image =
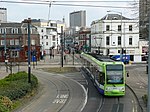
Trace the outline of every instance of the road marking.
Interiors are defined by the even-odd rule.
[[[55,100],[51,103],[58,104],[64,104],[67,100],[69,96],[68,94],[63,94],[59,95],[59,93],[56,97],[56,99],[53,99]]]

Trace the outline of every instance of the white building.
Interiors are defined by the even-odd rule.
[[[138,20],[135,20],[127,18],[118,14],[109,14],[107,15],[101,19],[96,21],[93,21],[91,25],[91,43],[92,51],[97,50],[98,50],[104,55],[111,55],[109,56],[116,55],[120,55],[121,51],[125,52],[122,54],[130,55],[131,62],[132,61],[137,62],[141,62],[141,54],[139,48],[139,33]]]
[[[5,8],[0,8],[0,23],[6,23],[7,21],[7,9]]]
[[[46,54],[49,54],[50,52],[50,48],[53,48],[54,49],[54,53],[56,54],[60,46],[61,30],[61,26],[63,26],[63,31],[65,28],[65,23],[64,23],[60,21],[52,20],[48,21],[44,20],[32,20],[32,24],[36,25],[37,26],[40,37],[40,44],[42,48],[42,51],[45,51]]]

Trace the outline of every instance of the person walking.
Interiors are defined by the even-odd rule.
[[[52,57],[52,48],[50,48],[50,60]]]
[[[64,54],[64,60],[66,64],[66,54]]]

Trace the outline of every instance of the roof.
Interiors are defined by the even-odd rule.
[[[130,19],[125,17],[118,14],[108,14],[102,18],[100,19],[103,20],[122,20],[120,19],[125,20],[132,20]]]
[[[48,22],[48,20],[40,19],[33,19],[30,21],[35,22]]]
[[[1,22],[0,27],[21,27],[22,25],[22,23],[13,22],[11,23],[2,23]]]
[[[91,53],[87,53],[90,55],[97,59],[97,60],[107,62],[114,62],[114,60],[113,60],[108,56],[101,55],[99,54]]]

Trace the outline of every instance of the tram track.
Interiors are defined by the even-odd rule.
[[[134,112],[143,112],[143,109],[136,94],[132,88],[128,85],[126,83],[126,87],[128,88],[128,91],[126,91],[127,93],[126,92],[126,97],[108,97],[101,95],[102,96],[101,99],[101,103],[100,101],[99,106],[96,111],[97,112],[105,112],[103,111],[112,112],[125,112],[124,109],[125,111],[124,107],[128,106],[122,101],[127,100],[125,101],[129,100],[125,98],[127,97],[131,97],[129,98],[132,103],[133,106],[132,106],[130,110],[134,110]],[[83,68],[81,68],[82,72],[83,72],[88,75]],[[107,110],[108,107],[112,109]],[[112,102],[111,104],[109,103],[108,105],[108,102]],[[127,95],[130,94],[130,96]]]
[[[56,89],[56,93],[57,92],[55,95],[53,94],[55,97],[55,98],[52,103],[55,104],[60,104],[60,106],[58,106],[57,111],[58,112],[62,111],[71,99],[70,94],[70,89],[68,88],[70,88],[68,84],[64,81],[59,78],[57,78],[56,74],[55,76],[51,75],[50,79],[40,75],[37,76],[42,78],[43,78],[43,79],[48,81],[49,83],[54,85]],[[37,71],[36,72],[37,74]]]
[[[98,108],[96,112],[105,112],[103,111],[112,112],[126,112],[128,109],[125,108],[129,106],[128,104],[127,106],[125,102],[122,102],[126,99],[123,97],[109,97],[103,96],[101,99],[102,102],[101,102],[99,107],[101,108]],[[131,101],[135,98],[136,98],[136,101],[132,102],[133,103],[131,108],[130,111],[133,110],[131,111],[138,112],[143,112],[143,110],[138,101],[138,100],[134,94],[134,98],[133,97],[129,99],[131,99]]]
[[[127,84],[126,85],[126,86],[131,92],[136,100],[136,101],[138,104],[137,108],[138,107],[140,111],[140,112],[144,112],[143,107],[141,105],[137,95],[136,94],[132,88]]]
[[[103,107],[105,102],[105,98],[103,97],[102,96],[101,101],[99,107],[96,112],[101,112],[101,111]]]
[[[85,92],[82,86],[78,82],[68,78],[66,76],[58,74],[53,74],[42,71],[35,71],[34,73],[41,79],[48,82],[45,83],[48,84],[50,86],[54,85],[53,86],[51,91],[55,91],[55,94],[52,94],[48,97],[51,99],[53,99],[54,100],[50,102],[49,105],[51,108],[50,112],[52,111],[59,112],[67,112],[74,111],[81,112],[85,105],[86,101],[86,97]],[[42,73],[43,75],[40,74]],[[49,84],[48,83],[49,81]]]

